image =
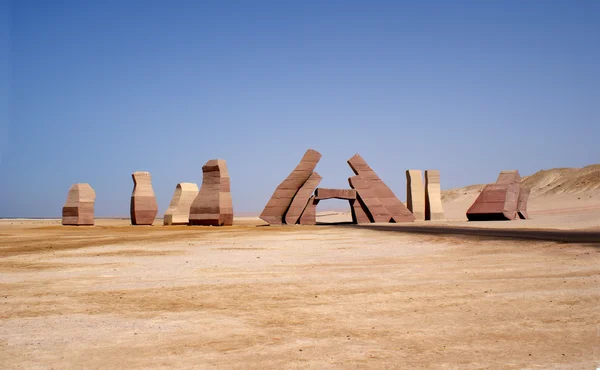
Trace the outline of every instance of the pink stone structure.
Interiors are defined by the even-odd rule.
[[[173,197],[163,219],[164,225],[187,225],[189,221],[190,208],[199,191],[197,184],[193,183],[179,183],[176,187]]]
[[[230,189],[230,179],[227,168],[226,161],[221,159],[214,159],[209,161],[202,167],[203,175],[203,180],[201,188],[192,204],[190,208],[189,225],[217,226],[233,226],[233,212],[232,199]]]
[[[486,185],[473,204],[467,212],[467,218],[471,221],[514,220],[520,218],[527,218],[527,202],[529,194],[529,189],[524,189],[521,184],[521,178],[517,170],[502,171],[494,184]]]
[[[349,165],[353,171],[360,179],[355,178],[354,182],[358,181],[363,187],[372,189],[374,199],[378,199],[391,217],[388,221],[382,222],[413,222],[416,218],[399,199],[395,195],[391,189],[383,182],[361,156],[357,154],[348,160]],[[363,202],[370,211],[374,220],[376,218],[367,202]],[[363,198],[360,191],[357,190],[359,198]],[[378,211],[381,218],[382,212]],[[381,222],[376,220],[374,222]]]
[[[362,176],[359,175],[348,178],[350,187],[356,190],[358,199],[368,212],[373,222],[382,222],[387,223],[392,222],[393,218],[378,196],[370,181],[366,180]]]
[[[312,174],[322,155],[315,150],[309,149],[305,153],[300,162],[285,180],[278,186],[262,212],[259,218],[272,225],[280,225],[284,223],[284,217],[298,191],[299,191]]]
[[[94,206],[96,195],[92,187],[86,183],[79,183],[71,186],[67,198],[66,202],[62,209],[62,225],[86,226],[90,226],[94,225]]]
[[[131,198],[130,207],[131,225],[152,225],[158,212],[158,208],[154,191],[152,187],[151,176],[149,172],[134,172],[132,176],[134,187]]]
[[[322,179],[322,177],[316,172],[312,172],[308,179],[302,186],[298,191],[294,197],[291,204],[286,213],[284,217],[286,224],[291,225],[296,224],[305,209],[309,203],[309,199],[310,199],[314,191]]]
[[[425,188],[423,184],[423,174],[421,170],[407,170],[406,173],[407,195],[407,208],[414,216],[416,221],[423,221],[426,219],[425,214],[426,203],[425,196]]]
[[[444,220],[445,216],[441,196],[441,191],[440,172],[437,170],[425,170],[425,219],[433,221],[436,220]]]
[[[314,170],[322,155],[316,151],[309,148],[295,169],[277,188],[259,217],[271,225],[292,224],[311,225],[316,224],[316,205],[322,200],[335,198],[349,200],[353,222],[360,224],[374,222],[411,222],[415,219],[412,213],[399,201],[391,190],[377,175],[358,154],[351,158],[348,163],[356,175],[348,179],[351,189],[339,189],[317,188],[322,178]]]

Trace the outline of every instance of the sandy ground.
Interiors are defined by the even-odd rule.
[[[0,225],[0,362],[5,369],[214,368],[374,368],[536,368],[593,369],[600,366],[600,244],[573,244],[392,233],[347,226],[256,227],[249,218],[236,220],[237,226],[226,228],[178,227],[132,227],[122,220],[99,220],[96,227],[60,227],[55,220],[3,220]]]
[[[531,220],[504,222],[465,222],[465,212],[477,195],[477,186],[448,192],[445,221],[390,225],[359,226],[333,225],[271,227],[254,217],[236,218],[233,228],[163,226],[160,219],[152,226],[130,226],[128,219],[98,219],[95,227],[62,227],[59,220],[0,220],[0,369],[151,369],[172,368],[205,369],[277,369],[416,368],[521,369],[525,368],[594,369],[600,366],[600,192],[588,168],[577,172],[579,177],[564,180],[566,170],[542,172],[529,180],[537,189],[529,204]],[[317,220],[322,223],[350,221],[350,213],[321,211]],[[562,234],[564,238],[533,242],[522,237],[548,231]],[[586,192],[570,193],[555,183],[585,186]],[[587,233],[587,243],[575,243],[574,233]],[[434,229],[466,233],[475,235],[433,234]]]

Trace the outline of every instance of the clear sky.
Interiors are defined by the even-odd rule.
[[[600,161],[600,0],[436,1],[176,1],[56,1],[0,0],[0,217],[59,217],[71,183],[89,182],[96,191],[96,216],[128,216],[132,187],[131,172],[151,171],[161,218],[178,182],[202,182],[201,166],[209,159],[226,159],[231,177],[235,212],[260,212],[276,187],[296,165],[307,148],[314,148],[324,155],[316,170],[323,176],[322,187],[348,187],[347,178],[353,174],[345,161],[359,152],[401,199],[405,199],[405,169],[440,169],[443,189],[493,181],[501,169],[517,169],[524,175],[551,167],[580,167]]]

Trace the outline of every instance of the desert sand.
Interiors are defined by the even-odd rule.
[[[219,368],[374,368],[529,368],[592,369],[600,366],[600,238],[585,243],[529,239],[525,233],[551,229],[561,233],[578,232],[600,235],[600,181],[585,185],[560,181],[578,171],[565,171],[546,186],[531,176],[530,220],[466,223],[464,213],[477,195],[478,186],[444,191],[443,197],[446,220],[393,225],[355,226],[350,225],[266,226],[256,217],[235,218],[233,228],[164,226],[159,218],[152,226],[129,226],[129,219],[96,219],[96,227],[62,227],[59,220],[0,220],[0,364],[6,369]],[[524,233],[520,236],[492,237],[479,234],[417,233],[409,228],[429,227],[466,228]],[[347,213],[320,211],[319,223],[347,221]]]

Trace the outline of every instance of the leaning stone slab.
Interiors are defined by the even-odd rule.
[[[437,170],[425,170],[425,220],[444,220],[445,218],[443,206],[441,199],[441,193],[440,172]]]
[[[392,217],[387,221],[401,222],[412,222],[416,219],[414,216],[401,201],[397,198],[393,192],[377,175],[360,155],[357,154],[349,159],[348,163],[355,174],[360,175],[363,180],[368,181],[373,192],[373,198],[377,198]],[[374,218],[373,211],[367,202],[364,202]],[[359,197],[362,197],[360,191],[358,191]]]
[[[322,179],[322,178],[317,172],[313,172],[308,179],[302,186],[298,191],[294,197],[291,204],[286,213],[284,217],[285,223],[289,225],[293,225],[298,222],[312,195],[315,189],[318,185]]]
[[[365,179],[360,175],[349,178],[349,184],[357,193],[357,199],[362,202],[369,213],[371,219],[375,222],[391,222],[392,217],[386,208],[379,199],[376,192],[369,181]]]
[[[300,162],[290,174],[276,189],[259,217],[269,224],[280,225],[284,222],[284,216],[290,206],[295,195],[312,174],[322,155],[315,150],[309,149],[305,153]]]

